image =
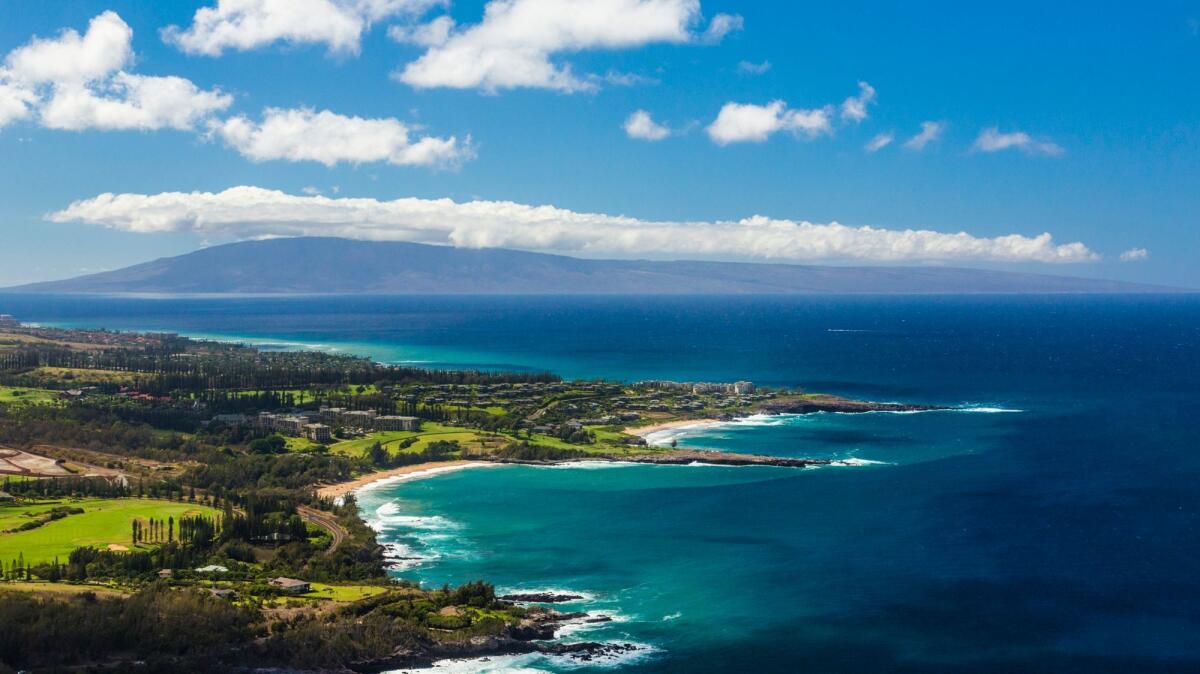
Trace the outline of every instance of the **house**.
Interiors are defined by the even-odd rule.
[[[194,569],[196,572],[210,574],[215,573],[222,574],[228,572],[228,568],[224,566],[214,564]]]
[[[173,577],[173,569],[161,569],[157,574],[160,579],[168,579]]]
[[[302,594],[311,591],[311,586],[308,582],[296,579],[284,577],[278,577],[269,581],[270,585],[275,587],[286,593],[293,594]]]
[[[8,493],[0,490],[0,502],[11,502],[15,500],[15,497]]]
[[[330,427],[321,423],[312,423],[304,425],[304,433],[305,437],[314,442],[321,443],[328,443],[332,441],[332,432]]]
[[[237,597],[237,594],[235,590],[228,588],[210,588],[209,593],[214,597],[226,599],[233,599]]]

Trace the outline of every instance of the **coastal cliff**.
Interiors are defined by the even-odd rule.
[[[856,400],[828,394],[808,394],[796,397],[789,397],[765,402],[758,407],[757,412],[763,414],[808,414],[822,412],[845,413],[892,412],[916,412],[945,410],[950,408],[945,406]]]

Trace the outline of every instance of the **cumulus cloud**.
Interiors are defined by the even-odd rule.
[[[149,77],[121,72],[115,75],[107,85],[101,88],[62,86],[42,108],[42,124],[49,128],[69,130],[119,130],[126,129],[149,130],[168,128],[180,130],[191,130],[214,113],[227,107],[232,100],[229,96],[213,91],[204,91],[188,80],[178,77]]]
[[[445,0],[218,0],[215,6],[199,8],[194,14],[191,27],[185,29],[172,25],[162,30],[161,34],[164,41],[187,53],[218,57],[227,50],[248,51],[278,42],[296,45],[324,44],[332,54],[358,53],[363,33],[376,21],[399,15],[419,16],[434,6],[448,4]]]
[[[31,90],[3,82],[3,71],[0,71],[0,129],[12,122],[28,117],[31,111],[31,107],[37,99]]]
[[[921,123],[921,131],[907,140],[903,146],[911,150],[919,151],[940,138],[945,128],[944,122],[930,121],[925,121]]]
[[[396,79],[416,88],[440,88],[478,89],[488,92],[516,88],[541,88],[567,92],[596,90],[598,78],[577,75],[570,64],[555,60],[559,55],[588,50],[633,48],[656,43],[676,44],[710,42],[741,26],[740,17],[718,14],[703,33],[695,34],[690,28],[700,20],[700,0],[489,0],[481,23],[459,27],[449,17],[440,17],[427,24],[389,31],[392,38],[426,47],[425,53],[393,74]]]
[[[890,132],[884,132],[876,135],[864,146],[864,150],[870,153],[874,153],[890,145],[894,140],[894,133]]]
[[[232,103],[232,97],[217,90],[202,90],[186,78],[167,76],[148,76],[127,72],[133,58],[131,28],[114,12],[106,11],[92,19],[83,35],[72,29],[65,29],[55,38],[36,38],[9,53],[0,67],[0,126],[12,121],[36,115],[38,122],[49,128],[73,130],[99,129],[118,130],[192,129]]]
[[[789,109],[784,101],[776,100],[764,106],[751,104],[727,103],[722,107],[717,117],[706,129],[712,141],[722,146],[740,142],[762,142],[778,131],[789,131],[799,137],[811,138],[832,133],[832,106],[816,109]]]
[[[424,136],[414,139],[412,127],[394,118],[365,118],[340,115],[327,110],[267,108],[260,123],[241,115],[212,124],[209,132],[252,161],[282,160],[291,161],[314,161],[331,167],[342,162],[354,164],[384,162],[396,165],[413,165],[443,167],[455,165],[472,156],[471,140],[461,144],[455,137],[443,138]]]
[[[728,34],[743,30],[744,26],[744,20],[742,16],[722,13],[714,16],[705,32],[697,38],[701,43],[708,44],[719,44]]]
[[[656,141],[664,139],[671,135],[671,129],[654,121],[650,113],[644,110],[637,110],[628,117],[623,126],[626,133],[630,138],[652,141]]]
[[[1145,248],[1131,248],[1121,253],[1119,257],[1121,262],[1133,262],[1146,260],[1149,256],[1149,251]]]
[[[92,223],[123,231],[146,233],[182,232],[242,239],[267,237],[321,235],[370,240],[399,240],[475,248],[502,247],[593,256],[801,260],[838,259],[894,262],[932,260],[1067,263],[1093,261],[1099,257],[1082,243],[1056,244],[1049,233],[1030,237],[1014,234],[989,238],[924,230],[894,230],[768,218],[760,215],[734,221],[683,222],[642,220],[625,216],[576,212],[551,206],[533,206],[510,202],[404,198],[392,200],[295,195],[243,185],[216,193],[104,194],[72,204],[46,217],[51,221]]]
[[[764,74],[770,70],[772,66],[771,62],[768,60],[758,63],[743,60],[738,63],[737,69],[739,73],[746,75],[759,75]]]
[[[865,120],[868,116],[868,107],[874,100],[876,96],[876,90],[868,83],[861,80],[858,84],[860,90],[857,95],[846,98],[841,105],[841,116],[843,120],[858,122]]]
[[[1000,132],[997,127],[990,127],[981,131],[973,146],[975,150],[989,153],[1012,149],[1017,149],[1032,155],[1057,156],[1063,154],[1063,148],[1051,141],[1042,139],[1035,139],[1027,133],[1020,131],[1005,133]]]

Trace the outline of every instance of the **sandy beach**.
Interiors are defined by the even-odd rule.
[[[709,418],[703,418],[701,419],[690,419],[678,420],[628,429],[627,428],[626,433],[642,437],[655,432],[676,428],[717,423],[721,420]]]
[[[384,479],[438,469],[443,469],[464,466],[479,463],[478,461],[460,460],[420,463],[367,474],[352,480],[322,487],[317,490],[318,497],[335,499],[346,495],[370,484]]]

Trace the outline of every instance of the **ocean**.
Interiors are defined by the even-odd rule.
[[[807,469],[756,467],[588,465],[548,468],[505,466],[448,471],[428,479],[388,483],[360,494],[365,516],[403,563],[396,575],[434,585],[485,578],[504,590],[557,589],[586,597],[568,606],[613,617],[567,638],[641,644],[635,655],[595,664],[533,655],[443,664],[448,671],[793,672],[1115,672],[1200,671],[1200,434],[1200,297],[1095,297],[1091,296],[723,298],[312,297],[219,299],[87,298],[0,295],[0,312],[43,324],[157,330],[242,340],[278,348],[323,348],[424,366],[553,371],[567,377],[730,381],[742,379],[879,400],[951,405],[952,412],[757,417],[733,423],[673,430],[654,439],[701,449],[836,458],[850,464]]]

